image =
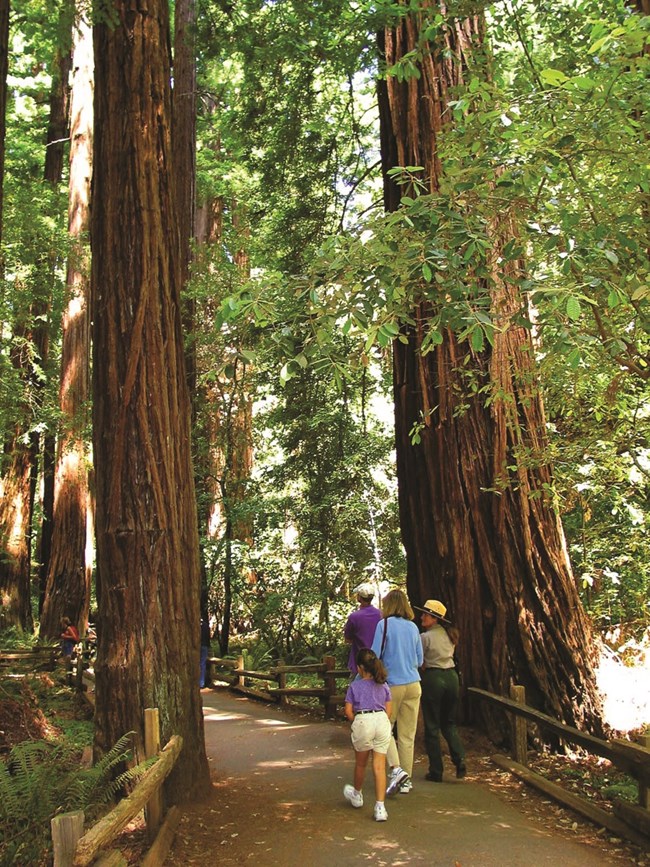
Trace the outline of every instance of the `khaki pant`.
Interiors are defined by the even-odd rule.
[[[409,684],[390,686],[392,701],[392,709],[391,724],[397,723],[397,744],[392,736],[387,755],[388,764],[392,767],[399,766],[411,776],[413,768],[414,744],[417,726],[421,692],[421,685],[419,680]]]

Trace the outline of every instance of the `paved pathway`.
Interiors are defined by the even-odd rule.
[[[471,781],[472,765],[468,780],[431,784],[423,780],[424,766],[416,766],[413,792],[387,800],[389,819],[384,823],[374,823],[371,771],[369,766],[365,785],[366,805],[355,811],[342,797],[343,784],[351,780],[353,761],[348,726],[343,722],[319,721],[219,690],[203,692],[206,744],[216,786],[209,827],[212,852],[180,861],[181,851],[169,863],[229,865],[249,860],[259,867],[278,864],[287,867],[340,867],[370,863],[377,865],[449,865],[455,867],[495,867],[499,865],[556,865],[578,867],[621,864],[595,848],[552,835],[554,829],[535,824],[488,790]],[[192,836],[186,820],[183,835]]]

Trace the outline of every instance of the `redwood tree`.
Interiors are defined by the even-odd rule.
[[[170,139],[170,39],[167,0],[154,0],[144,6],[131,0],[115,0],[108,20],[95,26],[95,103],[93,204],[91,223],[92,250],[93,436],[96,477],[96,505],[98,624],[96,747],[103,752],[129,729],[142,738],[144,707],[160,707],[163,743],[174,733],[183,736],[184,748],[166,787],[168,801],[178,801],[208,786],[208,774],[198,680],[199,666],[199,573],[197,524],[190,449],[190,408],[185,373],[180,313],[180,242]]]
[[[473,346],[448,327],[439,332],[440,342],[428,354],[420,351],[432,321],[440,311],[442,293],[423,284],[409,324],[394,345],[394,387],[400,516],[408,565],[407,588],[415,605],[435,596],[445,602],[461,632],[460,654],[467,684],[507,695],[511,683],[525,685],[529,702],[571,724],[599,730],[600,716],[592,665],[594,658],[591,636],[568,561],[560,522],[551,500],[552,470],[547,461],[544,409],[537,386],[531,332],[516,322],[523,303],[518,288],[524,263],[499,264],[500,252],[516,230],[508,214],[501,214],[488,229],[492,247],[487,259],[490,316],[496,325],[493,345]],[[448,14],[444,4],[422,0],[417,10],[402,0],[400,14],[379,36],[380,49],[390,73],[379,83],[379,95],[385,208],[396,212],[403,192],[388,173],[397,167],[422,166],[425,190],[435,198],[442,178],[440,144],[452,112],[450,102],[468,82],[468,67],[481,76],[486,68],[484,21],[481,14],[461,18]],[[419,443],[412,442],[412,428],[420,424]]]
[[[92,33],[90,25],[80,15],[75,26],[70,121],[70,166],[68,224],[71,246],[67,267],[67,305],[63,317],[61,372],[59,397],[62,420],[57,452],[52,542],[40,624],[41,635],[53,637],[60,633],[60,618],[66,614],[83,631],[87,620],[90,596],[90,566],[85,563],[88,496],[88,475],[84,430],[87,420],[87,403],[89,395],[89,377],[90,327],[88,305],[90,262],[88,246],[89,203],[92,157]]]

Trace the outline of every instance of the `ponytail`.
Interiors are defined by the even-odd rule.
[[[376,683],[381,684],[386,683],[388,675],[385,667],[383,663],[370,648],[361,648],[357,654],[356,659],[357,667],[361,666],[365,670],[369,672]]]

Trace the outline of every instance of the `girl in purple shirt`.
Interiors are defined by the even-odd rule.
[[[372,650],[363,647],[357,654],[356,661],[359,677],[350,683],[345,698],[345,717],[352,722],[351,737],[355,753],[354,785],[347,784],[344,788],[344,796],[356,809],[363,806],[362,785],[369,756],[372,751],[376,800],[373,817],[377,821],[384,821],[388,818],[384,803],[386,790],[386,756],[391,736],[391,693],[386,683],[387,673],[383,664]]]

